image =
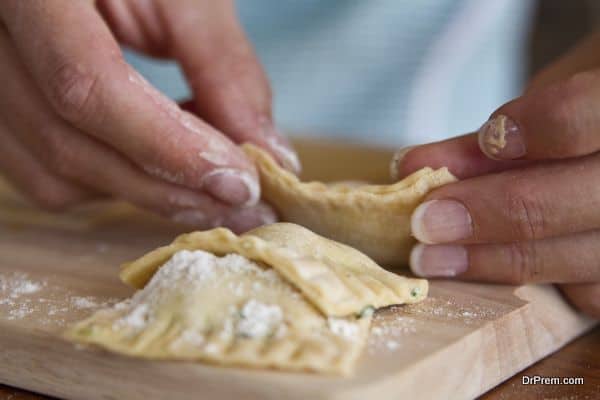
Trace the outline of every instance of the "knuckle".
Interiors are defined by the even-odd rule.
[[[509,284],[518,285],[539,281],[541,276],[543,275],[543,264],[536,251],[535,244],[528,242],[517,242],[509,245],[510,254],[509,279]]]
[[[569,94],[575,97],[583,92],[587,92],[593,85],[597,81],[600,76],[599,71],[593,70],[589,70],[587,71],[577,72],[567,79],[565,83],[565,89],[567,90],[567,94]]]
[[[98,88],[99,77],[95,74],[87,70],[83,65],[74,63],[65,63],[57,68],[49,79],[50,99],[58,113],[64,118],[74,122],[78,122],[86,119],[93,115],[95,104],[96,93]]]
[[[508,220],[511,225],[514,236],[519,239],[532,240],[543,238],[545,236],[547,229],[544,210],[543,206],[536,191],[528,183],[517,181],[511,181],[510,185],[505,189],[507,206],[506,211]]]
[[[595,84],[599,79],[599,71],[584,71],[576,73],[550,89],[554,91],[560,101],[553,103],[554,107],[554,113],[548,117],[553,118],[569,118],[573,107],[580,99],[588,97],[585,95],[589,93],[591,88],[594,88]]]
[[[589,129],[590,120],[589,119],[590,113],[585,111],[590,110],[590,91],[597,86],[597,82],[600,80],[599,71],[586,71],[575,74],[563,82],[558,84],[553,95],[547,98],[559,100],[550,102],[550,110],[547,114],[550,121],[557,126],[569,127],[567,129],[563,129],[562,134],[547,140],[553,140],[560,149],[562,155],[568,155],[577,154],[577,151],[586,147],[586,133]]]

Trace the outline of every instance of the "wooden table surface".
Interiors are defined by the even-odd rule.
[[[556,353],[537,363],[482,396],[481,399],[488,400],[511,399],[552,399],[573,400],[600,399],[600,326],[565,347]],[[583,377],[586,382],[581,386],[567,386],[547,385],[525,386],[520,383],[523,375]],[[372,157],[363,165],[368,165],[370,169],[361,169],[363,175],[358,178],[376,182],[375,178],[381,175],[381,170],[387,175],[387,164],[380,161],[390,158],[388,153],[376,154],[371,151]],[[0,385],[0,400],[6,399],[15,400],[48,399],[48,397]],[[307,171],[308,176],[328,174],[329,180],[346,179],[343,175],[335,175],[349,172],[333,169],[325,171],[321,167],[319,171]],[[336,149],[335,145],[328,147],[320,144],[317,150],[309,152],[314,158],[332,157]],[[345,165],[353,165],[349,160],[357,155],[346,150],[338,158],[345,156]],[[320,164],[313,162],[304,162],[307,166]],[[430,383],[435,386],[435,381]]]
[[[482,400],[536,399],[553,400],[587,400],[600,399],[600,325],[554,354],[533,365],[479,398]],[[521,380],[524,375],[531,376],[537,375],[541,376],[584,377],[584,385],[522,385]],[[6,386],[0,385],[0,400],[49,400],[49,397],[28,392]]]

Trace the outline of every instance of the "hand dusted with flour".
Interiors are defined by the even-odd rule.
[[[5,0],[0,5],[0,62],[0,172],[26,196],[42,207],[60,211],[96,198],[113,197],[198,229],[226,226],[236,231],[243,231],[274,220],[274,213],[264,204],[259,203],[260,191],[257,172],[237,144],[249,141],[267,150],[283,165],[294,170],[300,168],[293,149],[276,128],[271,116],[271,95],[268,81],[237,19],[234,1],[102,0],[75,2],[63,0],[26,2]],[[179,105],[147,82],[123,57],[120,48],[123,44],[154,56],[174,59],[180,64],[191,89],[193,107]]]

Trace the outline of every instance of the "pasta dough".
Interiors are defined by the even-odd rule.
[[[244,150],[256,163],[260,174],[261,186],[263,199],[275,207],[283,220],[300,224],[321,235],[349,245],[363,252],[377,262],[388,267],[402,266],[407,264],[409,252],[415,240],[410,235],[410,216],[412,212],[428,192],[442,185],[456,181],[455,177],[445,168],[438,169],[424,168],[394,184],[388,185],[325,184],[320,182],[300,182],[297,177],[279,166],[266,152],[251,144],[244,144]]]
[[[366,341],[373,308],[422,300],[427,294],[426,280],[404,278],[383,270],[366,256],[349,247],[321,237],[300,226],[287,223],[279,223],[258,228],[238,237],[224,228],[182,235],[169,245],[155,250],[131,263],[124,265],[121,277],[126,282],[142,289],[131,299],[107,310],[102,310],[71,328],[66,334],[69,339],[85,343],[95,344],[116,352],[154,359],[202,360],[218,364],[314,371],[343,374],[350,373]]]
[[[159,248],[139,259],[124,266],[121,275],[123,281],[135,287],[141,288],[154,275],[155,271],[179,250],[201,249],[217,255],[238,254],[248,259],[265,263],[277,271],[295,286],[326,315],[341,316],[359,312],[366,306],[381,307],[392,304],[414,303],[423,299],[427,292],[427,280],[404,278],[383,269],[366,256],[353,248],[322,237],[301,226],[288,223],[278,223],[257,228],[238,237],[227,229],[221,228],[181,235],[170,245]]]

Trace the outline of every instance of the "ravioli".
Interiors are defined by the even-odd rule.
[[[410,232],[410,215],[429,191],[457,180],[445,167],[435,170],[427,167],[415,172],[397,183],[386,185],[374,185],[351,183],[326,184],[319,182],[302,182],[294,175],[281,167],[263,150],[251,144],[244,144],[243,148],[246,153],[256,164],[260,175],[262,198],[276,208],[282,220],[303,225],[316,233],[351,246],[363,252],[378,263],[387,267],[407,266],[409,253],[415,241]]]
[[[143,287],[157,269],[176,252],[183,249],[201,249],[217,255],[238,254],[252,260],[262,262],[274,269],[300,290],[310,301],[326,315],[335,316],[343,316],[359,312],[367,306],[381,307],[393,304],[413,303],[421,300],[427,295],[427,281],[422,279],[412,279],[399,276],[380,267],[368,257],[353,248],[322,237],[299,225],[288,223],[278,223],[257,228],[239,236],[224,228],[217,228],[212,230],[179,235],[172,244],[157,249],[137,260],[124,266],[121,273],[121,280],[137,288]]]
[[[363,254],[347,246],[321,237],[300,226],[287,223],[279,223],[261,227],[240,236],[222,228],[182,235],[171,244],[157,249],[135,261],[123,266],[121,277],[125,282],[141,289],[130,299],[97,313],[70,328],[65,334],[68,339],[78,342],[97,345],[114,352],[150,359],[195,360],[218,364],[340,374],[351,373],[366,341],[374,308],[422,300],[427,295],[427,281],[402,277],[384,270]]]

